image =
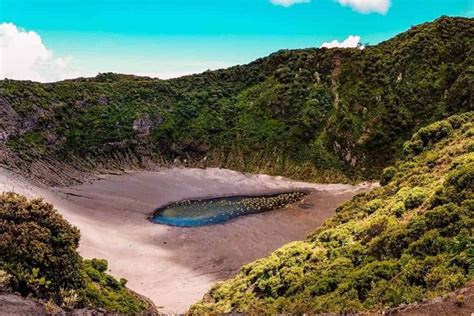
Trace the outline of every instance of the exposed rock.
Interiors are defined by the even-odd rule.
[[[108,100],[106,96],[99,96],[97,102],[98,100],[99,105],[106,105],[108,104]]]
[[[18,127],[19,121],[20,120],[19,116],[11,106],[4,98],[0,98],[0,145],[7,142],[9,137],[14,134]]]
[[[75,106],[81,108],[79,107],[83,107],[86,103],[87,102],[83,100],[79,100],[75,102]]]
[[[21,296],[10,293],[0,292],[0,315],[37,315],[39,316],[47,314],[43,305],[35,301],[21,297]]]
[[[30,113],[27,115],[22,115],[18,114],[8,101],[0,96],[0,145],[6,143],[10,137],[24,134],[34,129],[36,126],[39,117],[46,116],[47,114],[43,112]]]
[[[152,132],[155,127],[160,125],[162,123],[163,119],[159,116],[158,116],[152,120],[147,116],[145,117],[139,118],[133,121],[133,126],[132,124],[133,129],[137,132],[139,136],[147,136]]]
[[[313,76],[314,76],[315,80],[315,82],[320,83],[321,81],[320,75],[318,71],[316,71]]]
[[[104,144],[103,148],[111,150],[112,149],[127,149],[129,145],[136,144],[137,144],[137,141],[131,140],[121,140],[123,141],[108,142]]]
[[[403,77],[403,75],[404,74],[400,73],[399,74],[397,77],[397,83],[402,81]]]
[[[44,136],[48,144],[55,144],[58,140],[58,136],[57,134],[53,132],[49,129],[44,134]]]
[[[148,118],[140,118],[133,121],[133,130],[135,130],[138,134],[143,135],[148,135],[152,129],[153,125],[153,122]]]
[[[6,143],[8,139],[8,135],[9,136],[7,132],[0,132],[0,145]]]

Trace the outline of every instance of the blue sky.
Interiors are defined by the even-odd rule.
[[[412,25],[432,20],[442,15],[474,17],[474,0],[264,0],[128,0],[0,0],[0,23],[12,23],[17,30],[9,29],[9,42],[29,31],[35,32],[50,55],[39,58],[42,66],[27,55],[29,62],[35,63],[36,71],[48,71],[49,63],[58,64],[68,70],[57,70],[53,76],[30,75],[34,78],[18,78],[47,81],[79,75],[94,75],[98,72],[111,71],[125,73],[147,74],[162,77],[170,77],[249,62],[279,49],[290,48],[319,47],[323,43],[335,40],[342,41],[350,35],[360,36],[361,42],[375,44],[407,29]],[[15,77],[15,69],[11,64],[17,54],[12,51],[5,52],[7,44],[3,43],[0,50],[4,76]],[[24,68],[20,77],[28,76],[28,72]],[[36,51],[32,48],[25,51]]]

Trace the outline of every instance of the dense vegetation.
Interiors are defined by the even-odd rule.
[[[404,158],[395,165],[384,170],[381,181],[382,186],[368,193],[358,195],[338,208],[335,215],[304,241],[293,242],[277,250],[269,257],[244,266],[235,278],[218,284],[198,303],[190,309],[194,313],[247,312],[257,314],[339,312],[351,312],[365,310],[376,310],[433,297],[447,293],[461,286],[474,275],[474,112],[463,113],[420,129],[403,147]]]
[[[0,81],[0,162],[28,172],[37,161],[46,162],[48,170],[42,180],[52,182],[56,173],[67,174],[66,170],[59,171],[57,161],[65,161],[77,168],[90,169],[103,162],[109,167],[132,166],[145,167],[152,161],[161,164],[178,160],[186,164],[221,166],[238,170],[264,172],[297,178],[324,181],[338,181],[378,175],[383,168],[401,153],[401,145],[419,127],[451,115],[473,109],[474,79],[474,19],[443,17],[433,22],[420,25],[383,43],[363,49],[317,49],[283,50],[249,64],[165,81],[154,79],[112,74],[102,74],[94,78],[71,80],[48,84],[7,80]],[[32,168],[37,174],[41,168]]]
[[[152,305],[125,287],[126,279],[117,280],[107,273],[107,261],[97,259],[83,260],[77,251],[80,236],[78,230],[63,219],[61,215],[49,204],[40,199],[28,200],[24,197],[15,193],[2,193],[0,197],[0,269],[7,277],[1,282],[5,282],[12,290],[25,296],[30,295],[68,309],[85,307],[102,308],[111,311],[129,314],[136,314],[143,311],[155,309]]]
[[[385,42],[362,49],[317,49],[283,50],[245,65],[169,80],[110,74],[46,84],[24,81],[0,80],[0,163],[24,172],[28,176],[55,184],[71,181],[85,171],[97,168],[147,167],[152,164],[182,163],[195,166],[219,166],[245,171],[261,172],[317,181],[344,181],[380,176],[382,187],[354,199],[338,208],[336,215],[304,241],[291,243],[265,258],[245,266],[234,279],[216,285],[204,299],[192,307],[191,312],[307,313],[376,310],[443,294],[462,285],[473,276],[474,146],[474,78],[474,19],[442,17],[433,22],[419,25]],[[0,194],[0,275],[6,273],[9,286],[23,295],[31,295],[68,308],[91,306],[124,313],[138,313],[152,307],[148,303],[125,287],[126,280],[117,280],[107,274],[107,262],[103,260],[83,260],[77,252],[80,232],[65,221],[49,204],[12,193]],[[385,168],[397,159],[395,166]]]

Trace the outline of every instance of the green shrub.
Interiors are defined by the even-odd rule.
[[[412,209],[417,207],[421,205],[425,199],[426,197],[426,191],[419,187],[414,187],[416,188],[411,189],[404,201],[405,207],[408,209]]]
[[[451,124],[447,121],[441,121],[432,124],[426,127],[422,128],[416,133],[414,135],[412,139],[420,139],[423,143],[425,147],[429,144],[434,144],[445,138],[450,135],[453,130]]]
[[[410,141],[406,142],[404,145],[403,151],[406,156],[416,155],[429,148],[433,145],[450,135],[453,130],[451,124],[447,121],[441,121],[432,124],[426,127],[422,128],[416,133],[413,136]]]
[[[418,139],[413,139],[411,140],[406,142],[403,146],[403,152],[404,156],[408,157],[411,156],[418,154],[422,152],[424,148],[424,144],[422,140]]]
[[[54,210],[52,205],[44,202],[40,199],[28,200],[24,197],[14,193],[2,193],[0,197],[0,267],[8,272],[12,277],[12,288],[24,295],[31,293],[36,296],[47,299],[51,297],[58,302],[61,300],[59,296],[60,289],[76,289],[84,285],[80,273],[82,265],[82,260],[76,250],[79,242],[79,231],[64,220],[62,216]],[[44,286],[38,287],[38,280],[44,279]]]
[[[377,215],[372,217],[362,224],[360,229],[357,234],[359,239],[364,243],[368,242],[373,238],[380,235],[391,225],[395,223],[393,219],[385,215]]]
[[[449,173],[447,177],[446,184],[446,192],[448,199],[457,202],[467,199],[474,199],[474,152],[464,158],[466,159],[456,161],[455,165]]]
[[[396,215],[394,216],[400,217],[405,213],[406,209],[405,205],[403,202],[399,201],[392,206],[390,210],[391,214]]]
[[[366,206],[364,207],[365,211],[369,214],[371,214],[378,210],[384,206],[384,202],[380,199],[375,199],[366,203]]]
[[[95,259],[92,259],[90,263],[91,263],[92,267],[96,270],[100,271],[101,272],[106,272],[108,267],[108,263],[107,260],[103,259],[99,259],[93,258]]]
[[[418,256],[422,257],[429,256],[435,256],[440,253],[442,253],[448,250],[448,246],[450,241],[440,236],[438,231],[433,230],[427,232],[418,240],[410,244],[407,250],[407,252],[414,256]]]
[[[392,167],[385,168],[382,173],[381,180],[380,178],[380,183],[382,186],[386,185],[394,178],[397,173],[397,172],[396,168],[392,166]]]
[[[126,314],[137,314],[147,309],[154,310],[153,306],[125,288],[126,280],[121,278],[120,282],[106,273],[108,261],[101,259],[83,260],[77,251],[80,236],[78,229],[72,226],[49,204],[40,199],[29,200],[17,193],[1,193],[0,198],[0,270],[7,271],[9,283],[13,290],[25,296],[29,295],[46,300],[50,300],[61,306],[68,308],[97,307],[104,308],[108,311]]]
[[[86,306],[93,306],[103,308],[108,310],[126,314],[137,314],[143,311],[149,307],[147,302],[142,301],[140,297],[132,293],[125,287],[126,279],[120,279],[120,281],[105,273],[107,264],[105,260],[95,259],[90,260],[84,260],[84,268],[83,277],[85,281],[86,287],[79,290],[79,294],[81,303]]]
[[[119,281],[122,287],[125,287],[128,282],[128,280],[124,278],[120,278],[120,279]]]

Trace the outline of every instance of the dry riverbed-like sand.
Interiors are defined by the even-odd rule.
[[[367,183],[356,186],[337,184],[313,184],[291,181],[283,178],[260,175],[250,175],[222,169],[164,169],[158,172],[142,171],[116,175],[104,175],[89,183],[76,186],[60,188],[48,188],[35,186],[9,171],[0,168],[0,191],[13,191],[24,194],[29,197],[42,196],[56,207],[70,222],[81,230],[80,253],[86,258],[98,257],[108,259],[111,275],[128,279],[128,287],[150,298],[167,313],[182,313],[193,303],[200,299],[214,282],[231,277],[242,265],[269,254],[287,242],[302,239],[334,213],[336,207],[357,193],[370,189],[372,185]],[[298,188],[315,190],[302,203],[274,211],[241,217],[223,224],[194,228],[181,228],[152,224],[147,218],[157,207],[179,199],[230,195],[257,194]]]

